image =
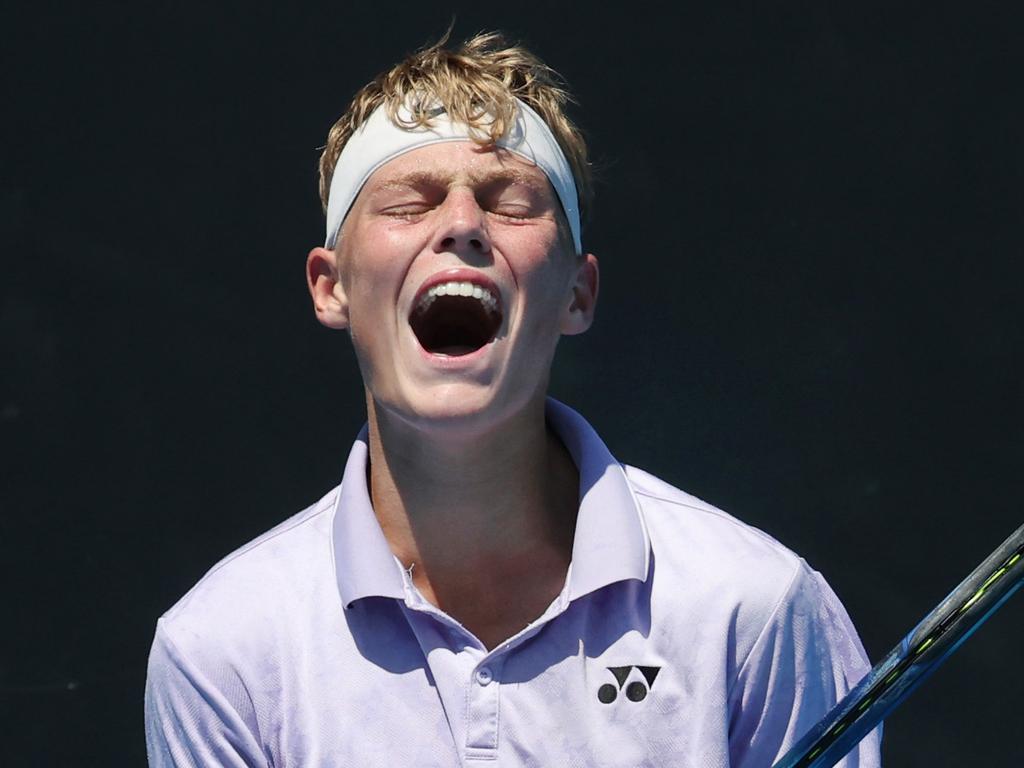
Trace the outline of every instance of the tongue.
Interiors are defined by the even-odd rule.
[[[434,354],[438,354],[448,356],[462,356],[473,352],[479,348],[466,345],[450,345],[436,348],[430,351]]]

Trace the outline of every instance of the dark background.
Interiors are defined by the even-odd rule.
[[[565,76],[577,95],[600,178],[596,210],[583,242],[602,259],[602,305],[593,331],[562,344],[552,392],[586,414],[621,460],[638,465],[768,531],[823,571],[848,608],[876,661],[1022,520],[1022,193],[1021,20],[1013,5],[808,3],[708,4],[668,12],[640,6],[559,8],[553,3],[447,6],[423,4],[40,4],[5,10],[0,133],[0,447],[0,563],[6,628],[0,634],[3,765],[138,765],[143,763],[142,700],[146,658],[156,619],[221,557],[335,486],[363,413],[361,384],[347,338],[316,325],[304,286],[303,257],[324,235],[314,176],[318,147],[356,88],[405,53],[437,37],[457,11],[456,36],[496,27],[527,43]],[[1023,609],[1013,600],[886,724],[888,766],[1020,765]]]

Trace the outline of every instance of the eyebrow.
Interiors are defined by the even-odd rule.
[[[411,188],[436,184],[447,186],[456,178],[456,174],[444,169],[425,171],[413,171],[382,180],[377,188],[381,190],[400,188]],[[545,188],[542,181],[536,177],[516,168],[502,168],[479,173],[468,173],[468,180],[473,184],[500,182],[517,183],[541,191]]]

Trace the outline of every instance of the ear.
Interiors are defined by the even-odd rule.
[[[349,323],[348,300],[340,281],[337,266],[336,252],[322,247],[314,247],[307,256],[306,271],[307,282],[317,318],[322,325],[334,329],[346,329]]]
[[[572,293],[571,301],[562,318],[561,331],[563,335],[573,335],[581,333],[588,329],[593,321],[599,289],[599,270],[597,257],[589,253],[579,257],[575,277],[571,287]]]

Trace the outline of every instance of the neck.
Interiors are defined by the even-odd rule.
[[[578,500],[578,471],[560,440],[546,428],[543,397],[538,397],[510,419],[487,432],[459,435],[419,431],[381,409],[368,397],[370,465],[369,480],[374,510],[391,550],[407,569],[414,564],[413,580],[429,598],[447,591],[465,595],[467,584],[499,583],[525,569],[538,566],[563,572],[570,560]]]

